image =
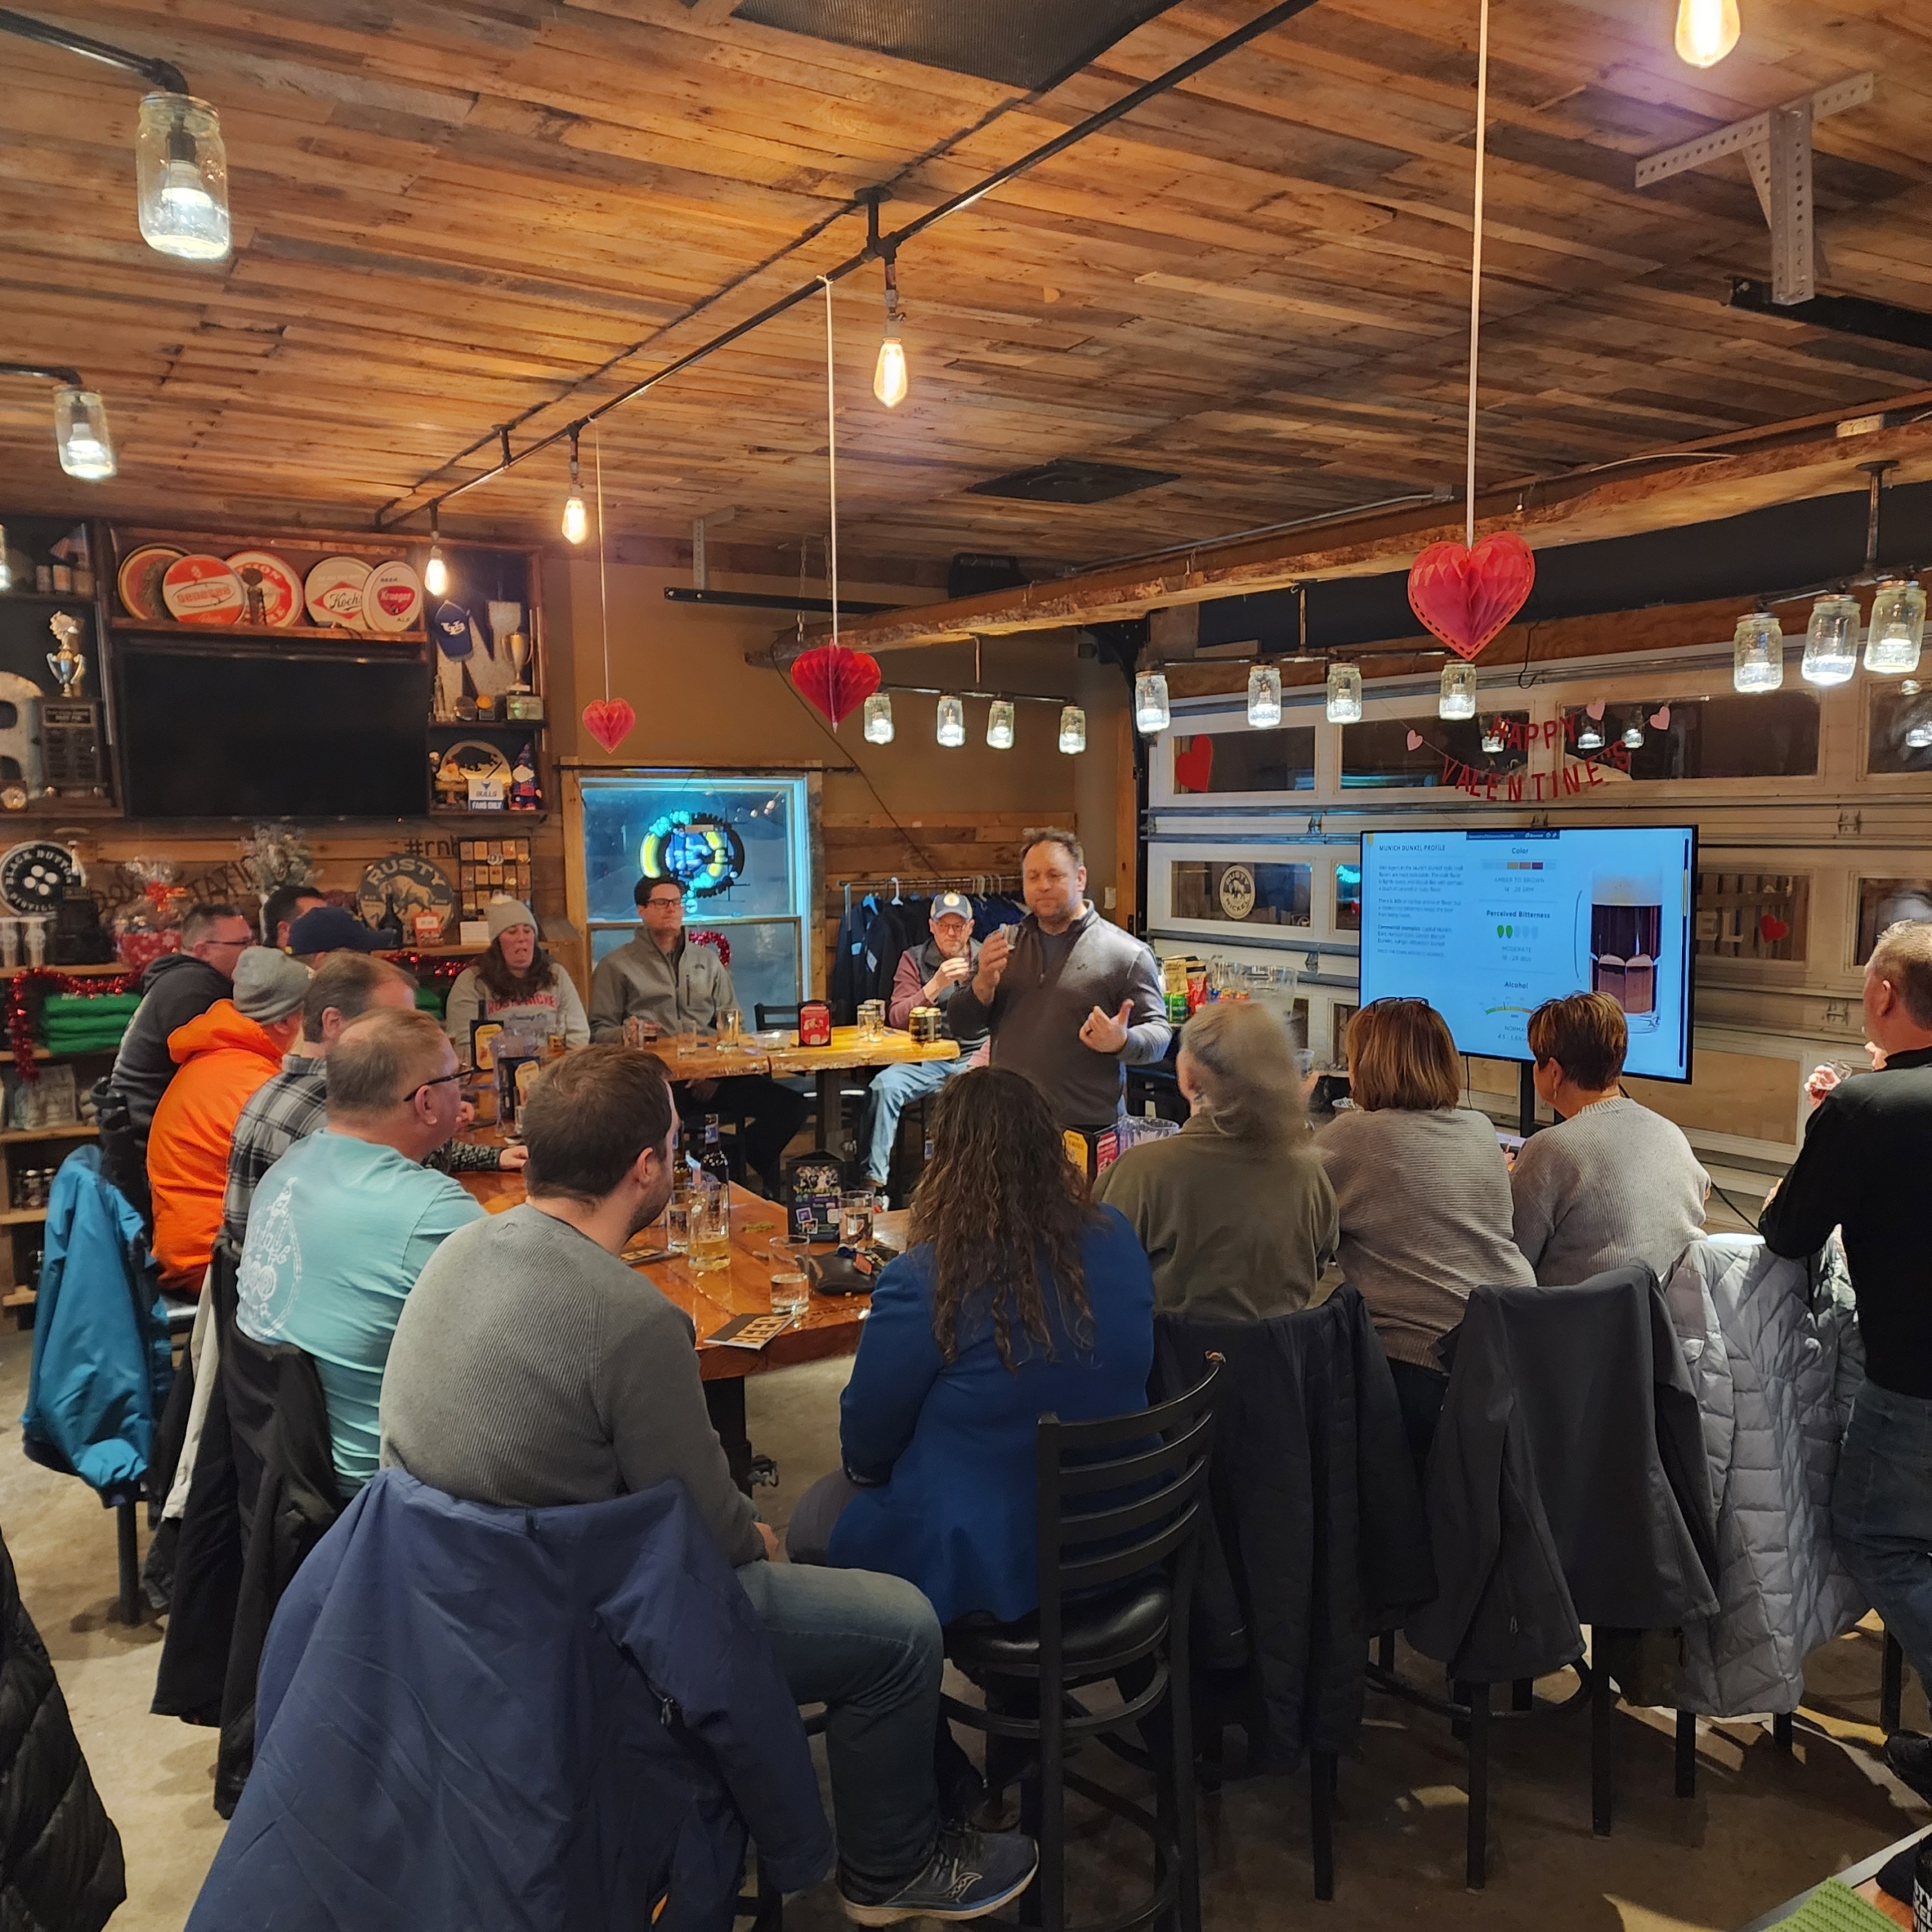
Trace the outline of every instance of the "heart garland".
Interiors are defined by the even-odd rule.
[[[1408,575],[1408,595],[1412,610],[1426,627],[1465,660],[1472,660],[1510,623],[1526,602],[1535,581],[1535,556],[1526,543],[1513,531],[1498,531],[1484,537],[1472,548],[1451,540],[1430,546],[1417,557]]]
[[[870,655],[835,644],[821,646],[801,654],[792,665],[789,675],[795,688],[836,727],[879,688],[881,674],[877,660]]]
[[[636,721],[634,708],[625,700],[607,698],[590,701],[583,709],[583,719],[586,729],[607,752],[613,752],[634,727]]]

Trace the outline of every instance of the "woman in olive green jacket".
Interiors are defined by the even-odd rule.
[[[1152,1265],[1155,1309],[1209,1321],[1262,1321],[1306,1307],[1338,1237],[1336,1198],[1312,1143],[1290,1035],[1275,1013],[1251,1001],[1220,1001],[1201,1009],[1182,1031],[1177,1063],[1178,1083],[1192,1111],[1180,1134],[1134,1148],[1098,1177],[1095,1198],[1121,1210],[1134,1229]]]

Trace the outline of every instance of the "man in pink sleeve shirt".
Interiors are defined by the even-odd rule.
[[[914,1006],[947,1008],[955,990],[971,977],[979,951],[972,938],[972,907],[964,895],[949,891],[934,896],[930,909],[931,937],[921,947],[906,949],[899,961],[888,1010],[888,1026],[906,1030]],[[965,1069],[986,1037],[983,1029],[969,1035],[952,1032],[961,1048],[958,1060],[907,1063],[881,1069],[869,1088],[858,1146],[869,1184],[883,1187],[888,1180],[900,1118],[909,1103],[936,1094],[948,1078]]]

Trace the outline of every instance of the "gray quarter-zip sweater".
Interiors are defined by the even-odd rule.
[[[1157,961],[1147,945],[1099,916],[1090,904],[1063,934],[1044,934],[1032,914],[1023,921],[989,1008],[978,999],[969,980],[955,990],[946,1008],[949,1027],[961,1038],[984,1026],[992,1031],[991,1064],[1026,1073],[1042,1088],[1062,1127],[1096,1130],[1108,1126],[1119,1113],[1124,1084],[1123,1065],[1156,1062],[1164,1055],[1171,1036]],[[1081,1041],[1079,1031],[1095,1007],[1111,1016],[1128,1000],[1133,1008],[1126,1043],[1118,1056],[1096,1052]]]
[[[648,934],[612,951],[598,963],[593,974],[589,1015],[591,1036],[594,1041],[621,1041],[624,1020],[631,1015],[654,1020],[666,1035],[695,1032],[714,1027],[718,1011],[737,1004],[731,976],[713,948],[684,939],[673,957],[668,957]]]

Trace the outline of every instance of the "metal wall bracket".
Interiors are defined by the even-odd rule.
[[[1868,71],[1638,161],[1634,183],[1640,189],[1730,153],[1743,152],[1772,237],[1772,302],[1780,307],[1809,300],[1814,296],[1818,249],[1814,229],[1812,129],[1815,121],[1869,102],[1873,96],[1876,75]]]

